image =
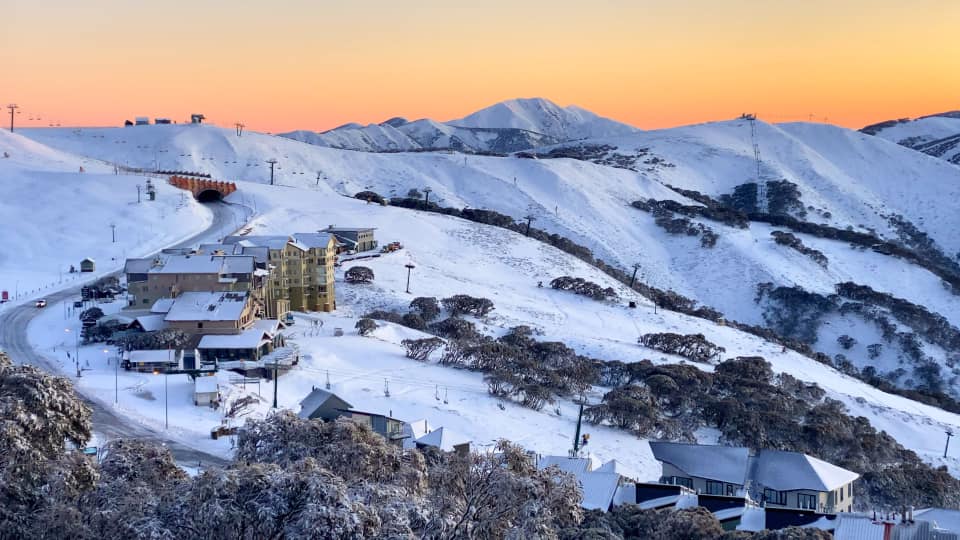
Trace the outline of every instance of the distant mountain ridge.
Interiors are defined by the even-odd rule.
[[[877,136],[907,147],[947,161],[955,165],[960,165],[960,111],[947,111],[914,119],[904,118],[882,122],[864,127],[860,131],[867,134]]]
[[[637,128],[602,117],[576,106],[563,107],[543,98],[505,100],[462,118],[444,122],[422,119],[410,122],[401,117],[395,117],[378,124],[363,126],[351,123],[320,133],[309,131],[297,131],[280,134],[285,137],[311,144],[333,148],[373,152],[392,152],[438,150],[454,150],[479,153],[508,153],[580,139],[626,135],[640,132]]]

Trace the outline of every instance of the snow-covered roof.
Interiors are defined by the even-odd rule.
[[[162,329],[166,326],[164,314],[156,314],[152,315],[141,315],[134,320],[142,327],[145,332],[153,332]]]
[[[550,466],[556,466],[562,471],[573,474],[578,474],[592,470],[594,464],[590,458],[574,458],[566,456],[541,456],[538,461],[537,465],[538,469],[544,469]]]
[[[416,444],[435,447],[445,451],[452,451],[457,446],[471,443],[470,439],[458,433],[443,427],[441,427],[417,439]]]
[[[195,393],[214,393],[218,392],[218,380],[216,376],[203,376],[195,378]]]
[[[597,509],[605,511],[608,510],[613,500],[619,485],[620,475],[615,473],[597,472],[584,472],[576,476],[582,490],[583,496],[581,506],[586,509]]]
[[[958,533],[960,533],[960,510],[947,509],[941,508],[926,508],[914,512],[914,516],[915,520],[921,520],[935,523],[938,527]]]
[[[752,505],[746,505],[742,514],[740,523],[736,528],[737,530],[752,531],[760,531],[766,529],[766,513],[764,508]]]
[[[373,231],[377,229],[374,227],[334,227],[332,226],[322,230],[321,232],[328,232],[332,233],[343,232],[358,232]]]
[[[167,321],[235,321],[239,320],[247,304],[249,293],[245,292],[187,292],[178,296],[164,319]]]
[[[135,321],[137,317],[133,317],[120,313],[115,314],[107,315],[97,320],[97,325],[104,325],[111,322],[116,322],[124,325],[128,325]]]
[[[290,236],[276,235],[260,235],[242,236],[237,235],[224,237],[223,242],[229,244],[238,243],[242,246],[249,247],[266,247],[273,250],[282,250],[291,240]]]
[[[261,319],[254,322],[252,329],[256,329],[269,334],[272,336],[279,332],[282,327],[281,322],[276,319]]]
[[[125,263],[124,270],[124,274],[139,274],[148,273],[153,264],[153,259],[149,258],[141,258],[137,259],[127,259]]]
[[[297,414],[302,418],[307,418],[327,401],[332,398],[335,398],[346,405],[346,409],[353,408],[350,404],[335,394],[324,389],[314,388],[300,403],[301,411]]]
[[[621,463],[614,459],[603,464],[599,467],[595,469],[595,472],[616,473],[626,478],[635,480],[640,477],[636,472],[626,467]]]
[[[409,425],[410,434],[413,439],[418,439],[423,436],[430,432],[428,421],[426,419],[422,419],[406,423],[408,427]]]
[[[256,258],[252,255],[168,254],[162,254],[152,259],[127,259],[125,266],[125,273],[181,274],[209,274],[232,273],[253,273]]]
[[[655,458],[660,461],[668,463],[694,477],[720,481],[744,486],[747,475],[749,452],[748,448],[713,445],[703,445],[663,442],[651,441],[649,444]]]
[[[172,298],[160,298],[155,301],[149,310],[153,313],[164,314],[168,313],[173,305],[175,300]]]
[[[251,328],[238,334],[218,335],[206,335],[202,337],[197,347],[199,349],[254,349],[267,342],[270,342],[270,337],[267,333],[255,328]]]
[[[871,516],[840,513],[834,531],[834,538],[838,540],[885,540],[884,532],[885,528],[883,524],[874,522]]]
[[[720,522],[730,519],[742,516],[746,510],[746,506],[735,506],[737,507],[726,508],[714,511],[713,514]]]
[[[215,243],[211,243],[209,244],[201,244],[198,249],[198,251],[204,254],[214,254],[220,250],[224,255],[237,254],[242,254],[242,246],[237,244]]]
[[[781,491],[804,489],[825,492],[837,489],[859,478],[858,474],[802,453],[773,450],[762,450],[756,457],[754,481],[764,487]]]
[[[296,242],[305,246],[308,248],[325,248],[329,245],[332,235],[328,233],[295,233],[293,238]]]

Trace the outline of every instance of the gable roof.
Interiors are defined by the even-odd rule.
[[[154,314],[150,315],[142,315],[136,318],[134,322],[140,326],[144,332],[151,332],[163,329],[166,325],[164,318],[165,318],[165,314]]]
[[[593,461],[589,458],[561,456],[540,456],[537,463],[537,469],[544,469],[551,466],[556,466],[562,471],[573,474],[579,474],[593,470]]]
[[[168,298],[159,298],[151,305],[150,312],[156,314],[165,314],[169,312],[175,300],[172,298]]]
[[[214,334],[204,335],[198,343],[197,348],[206,350],[213,349],[255,349],[266,343],[271,342],[271,337],[268,333],[256,328],[252,328],[243,331],[238,334]]]
[[[422,445],[436,447],[446,451],[453,451],[455,446],[459,446],[463,444],[469,444],[471,441],[466,437],[458,433],[443,427],[441,427],[417,439],[416,443]]]
[[[635,480],[639,478],[639,475],[634,471],[626,467],[621,463],[614,459],[613,459],[596,468],[594,472],[615,473],[627,478]]]
[[[773,450],[762,450],[755,458],[755,467],[754,480],[764,487],[781,491],[805,489],[823,492],[835,490],[859,478],[858,474],[802,453]]]
[[[615,473],[605,472],[584,472],[576,475],[577,480],[580,484],[583,496],[581,506],[586,509],[596,509],[607,511],[610,507],[616,494],[620,479],[620,475]]]
[[[247,304],[249,293],[244,291],[242,292],[186,292],[177,297],[165,317],[165,321],[235,321],[239,320]]]
[[[247,247],[266,247],[273,250],[283,250],[287,244],[291,242],[291,237],[284,235],[253,235],[245,236],[235,235],[233,236],[228,236],[222,240],[226,244],[231,244],[238,243],[242,246]]]
[[[649,444],[655,458],[662,462],[668,463],[690,475],[696,477],[726,482],[731,484],[744,485],[748,470],[749,449],[745,448],[714,445],[703,445],[650,441]]]
[[[327,233],[296,233],[291,237],[298,243],[309,249],[312,248],[327,248],[334,235]]]
[[[297,415],[302,418],[309,418],[319,408],[332,399],[334,400],[334,405],[346,405],[346,409],[353,408],[350,404],[335,394],[324,389],[314,388],[300,403],[301,410]],[[341,407],[334,407],[339,409]]]
[[[330,226],[320,231],[323,232],[328,232],[332,233],[343,232],[358,232],[373,231],[377,229],[374,227],[342,227]]]

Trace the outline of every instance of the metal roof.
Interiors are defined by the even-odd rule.
[[[755,469],[754,480],[763,487],[783,491],[805,489],[823,492],[835,490],[859,478],[858,474],[802,453],[773,450],[761,450],[755,458]]]
[[[744,486],[748,468],[749,449],[745,448],[715,445],[703,445],[650,441],[649,444],[655,458],[660,461],[668,463],[694,477],[720,481]]]

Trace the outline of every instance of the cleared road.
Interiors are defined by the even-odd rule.
[[[83,396],[93,411],[94,432],[103,440],[118,438],[129,438],[153,440],[170,448],[179,463],[196,465],[199,461],[205,466],[209,465],[222,466],[228,462],[224,459],[195,449],[171,439],[163,432],[150,428],[117,413],[111,406]],[[28,339],[28,328],[31,321],[40,312],[31,301],[22,305],[9,307],[0,314],[0,349],[6,351],[15,363],[39,366],[51,373],[61,375],[46,357],[37,353]],[[237,219],[230,203],[206,203],[213,213],[213,222],[207,229],[171,247],[191,247],[199,242],[218,237],[225,231],[232,229]],[[45,295],[48,305],[63,301],[79,298],[81,284],[67,289]]]

